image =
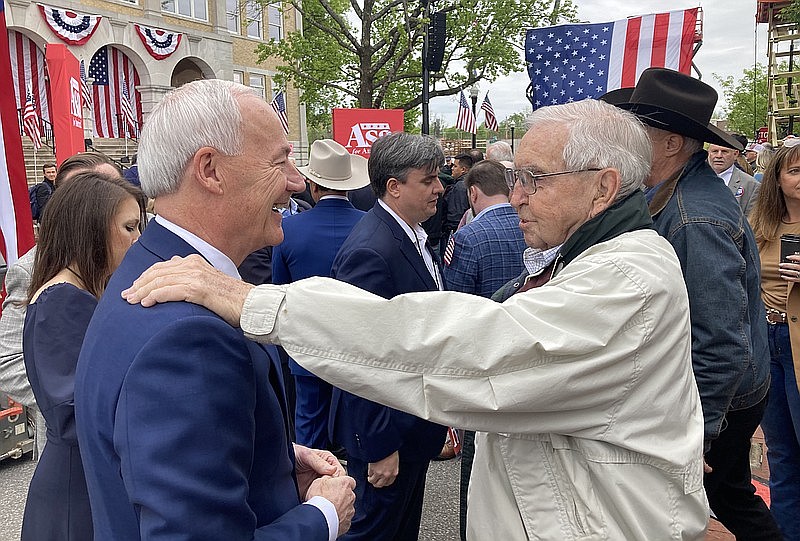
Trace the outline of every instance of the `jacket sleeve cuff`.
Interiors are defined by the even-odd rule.
[[[329,536],[329,541],[335,541],[338,535],[339,521],[335,507],[332,502],[321,496],[314,496],[306,502],[304,502],[304,505],[310,505],[318,508],[324,515],[328,526]]]
[[[276,323],[277,315],[285,297],[286,286],[265,285],[254,288],[250,291],[243,304],[240,319],[241,328],[249,338],[257,340],[265,338],[273,332]]]

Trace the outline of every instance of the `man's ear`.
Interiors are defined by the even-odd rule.
[[[211,147],[200,147],[195,153],[189,165],[192,179],[204,190],[219,195],[223,193],[226,187],[225,183],[226,179],[226,170],[222,165],[221,161],[222,155],[215,149]]]
[[[596,216],[614,204],[618,195],[621,183],[621,177],[618,170],[611,168],[606,168],[598,172],[597,171],[596,192],[593,202],[592,212],[591,217]]]
[[[468,195],[469,201],[473,204],[477,203],[478,195],[478,189],[476,185],[473,185],[468,188]]]
[[[400,195],[399,189],[399,185],[401,184],[399,180],[393,177],[392,177],[387,180],[386,185],[387,190],[386,191],[387,195],[397,199]]]

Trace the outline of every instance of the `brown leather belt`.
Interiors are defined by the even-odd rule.
[[[768,323],[772,325],[787,322],[787,317],[786,313],[775,309],[767,309],[766,314],[766,319]]]

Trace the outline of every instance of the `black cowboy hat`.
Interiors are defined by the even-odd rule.
[[[719,95],[713,88],[699,80],[676,71],[663,68],[650,68],[643,71],[635,88],[611,91],[600,99],[633,113],[644,123],[650,126],[689,137],[697,140],[731,148],[742,151],[743,147],[736,139],[709,123]]]

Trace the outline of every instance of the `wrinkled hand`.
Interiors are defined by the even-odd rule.
[[[185,301],[201,305],[213,311],[233,326],[239,326],[242,307],[249,292],[254,286],[228,276],[215,269],[196,253],[185,258],[176,256],[165,262],[156,263],[143,273],[131,287],[121,292],[122,297],[132,304],[140,303],[146,307],[169,301]]]
[[[800,282],[800,255],[790,255],[786,258],[791,262],[783,262],[779,263],[779,270],[781,278],[789,282]]]
[[[355,486],[355,480],[351,477],[347,476],[331,477],[326,476],[315,480],[311,485],[307,493],[308,499],[314,496],[321,496],[325,498],[333,504],[336,510],[339,521],[338,537],[349,531],[354,512],[355,495],[353,490]]]
[[[324,476],[335,477],[345,476],[346,472],[335,456],[328,451],[313,449],[297,444],[293,444],[295,456],[295,468],[299,491],[304,500],[310,499],[305,496],[314,481]]]
[[[376,488],[380,488],[389,486],[393,483],[399,472],[399,451],[395,452],[383,459],[377,462],[368,464],[367,478],[368,482]]]

